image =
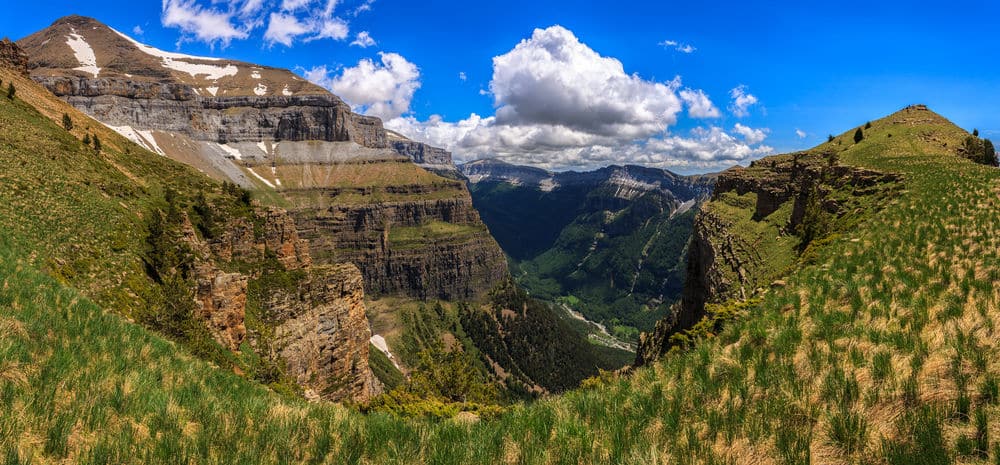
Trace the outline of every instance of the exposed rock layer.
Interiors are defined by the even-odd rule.
[[[850,197],[863,197],[879,193],[900,181],[899,176],[851,166],[840,165],[832,153],[803,153],[768,157],[754,162],[748,168],[736,167],[719,174],[712,201],[717,203],[723,195],[729,193],[737,195],[753,194],[752,221],[762,221],[791,201],[791,212],[781,234],[799,235],[809,205],[814,205],[832,218],[838,218],[847,213]],[[755,293],[757,289],[767,285],[766,278],[761,271],[772,267],[758,251],[759,244],[742,235],[731,223],[709,208],[704,208],[697,217],[689,249],[687,273],[681,302],[672,309],[671,315],[658,322],[653,332],[641,335],[636,364],[642,365],[656,359],[671,347],[670,336],[691,327],[705,316],[705,305],[735,299],[743,300]],[[834,191],[849,192],[847,198],[831,196]]]

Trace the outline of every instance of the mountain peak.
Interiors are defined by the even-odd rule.
[[[130,82],[143,82],[161,84],[177,84],[190,87],[191,93],[203,97],[272,96],[287,97],[303,95],[331,95],[327,91],[286,70],[260,65],[213,57],[201,57],[166,51],[143,43],[90,17],[72,15],[58,19],[49,27],[16,42],[30,55],[29,68],[32,76],[52,78],[126,79]]]

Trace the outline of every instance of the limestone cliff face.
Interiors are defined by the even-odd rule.
[[[197,140],[211,140],[219,143],[270,140],[290,140],[351,141],[363,146],[381,148],[388,145],[381,119],[354,114],[349,106],[335,95],[251,96],[200,96],[189,84],[146,82],[122,78],[95,78],[35,75],[34,79],[55,94],[106,124],[113,126],[181,133]]]
[[[328,206],[296,208],[293,213],[302,235],[309,240],[312,256],[326,262],[349,262],[357,264],[364,276],[367,289],[375,295],[405,295],[419,298],[466,299],[482,296],[507,275],[506,260],[500,248],[481,222],[478,212],[473,208],[471,198],[458,182],[446,185],[397,187],[391,189],[398,194],[421,197],[442,196],[446,198],[373,203],[333,203]],[[331,189],[323,192],[329,196],[343,195],[343,190]],[[432,230],[437,227],[446,228],[446,234],[435,235]],[[366,192],[372,197],[378,192]]]
[[[381,388],[368,367],[368,351],[371,334],[365,312],[363,282],[360,272],[353,265],[343,264],[332,266],[317,266],[310,269],[308,278],[293,292],[282,292],[273,294],[267,298],[267,306],[272,317],[282,322],[275,327],[274,344],[279,356],[286,361],[290,373],[302,387],[325,399],[339,399],[350,398],[356,401],[365,401],[378,394]]]
[[[825,216],[831,224],[820,235],[836,231],[838,220],[847,215],[857,215],[875,207],[876,202],[859,201],[864,198],[883,197],[898,185],[899,176],[840,164],[833,153],[805,152],[769,157],[756,161],[746,168],[738,167],[726,171],[719,176],[712,199],[698,214],[690,244],[683,297],[668,317],[658,322],[653,332],[641,335],[636,364],[642,365],[656,359],[670,348],[672,335],[690,328],[706,315],[705,304],[747,299],[785,272],[810,239],[817,239],[801,228],[811,214]],[[735,225],[733,214],[759,224],[776,224],[776,229],[764,229],[758,235]],[[775,263],[775,256],[787,256],[791,261]],[[762,250],[782,250],[783,254],[764,254]],[[727,208],[713,208],[713,204],[726,204]]]
[[[353,265],[313,266],[306,240],[299,237],[293,218],[283,209],[269,208],[256,211],[255,215],[261,224],[255,229],[254,224],[243,218],[230,221],[221,236],[208,241],[200,240],[189,220],[184,223],[184,241],[195,253],[196,315],[221,345],[235,351],[245,342],[263,355],[282,360],[288,372],[311,396],[334,401],[346,399],[364,401],[379,393],[381,388],[368,366],[368,356],[370,332],[364,304],[364,287],[360,272]],[[258,265],[270,257],[275,258],[282,268],[278,272],[301,272],[293,290],[257,285],[260,317],[273,335],[247,329],[248,284],[268,279],[267,274],[275,272]],[[238,261],[249,274],[226,272],[222,269]]]

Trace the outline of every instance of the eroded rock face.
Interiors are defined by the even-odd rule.
[[[807,205],[816,205],[833,219],[846,214],[845,198],[835,199],[830,196],[832,191],[850,192],[850,197],[862,197],[882,193],[901,180],[898,175],[838,164],[835,155],[826,153],[805,152],[768,157],[754,162],[747,168],[736,167],[719,174],[712,200],[717,201],[728,192],[738,195],[753,194],[752,217],[754,221],[761,221],[791,202],[791,213],[780,234],[799,235],[798,229],[805,219]],[[674,306],[670,315],[657,323],[653,332],[641,334],[636,363],[641,366],[657,358],[670,349],[670,336],[691,327],[705,316],[705,305],[734,299],[744,300],[752,296],[759,286],[766,285],[757,274],[770,267],[758,250],[758,245],[731,228],[730,223],[721,218],[709,207],[698,213],[689,249],[688,262],[682,300]]]
[[[409,158],[414,162],[418,164],[443,165],[452,165],[452,159],[451,153],[443,149],[435,147],[419,142],[407,140],[395,140],[391,142],[391,146],[396,152]]]
[[[337,204],[324,208],[299,208],[293,212],[302,235],[309,240],[312,256],[323,262],[349,262],[357,264],[363,274],[367,289],[374,294],[406,295],[419,298],[466,299],[482,296],[507,275],[506,261],[500,248],[484,226],[467,193],[455,197],[435,200],[362,204]],[[399,240],[400,231],[423,226],[434,222],[456,225],[461,230],[440,238]]]
[[[183,223],[183,241],[195,252],[196,316],[203,321],[217,342],[235,352],[245,341],[265,356],[276,356],[285,362],[287,370],[303,388],[325,400],[337,401],[347,399],[365,402],[382,389],[368,366],[368,356],[370,332],[364,304],[364,289],[361,274],[354,265],[313,266],[307,241],[299,237],[293,218],[283,209],[267,208],[254,213],[263,221],[258,235],[252,223],[244,219],[230,221],[222,235],[207,242],[199,238],[189,220]],[[274,334],[263,343],[263,335],[248,330],[245,322],[250,281],[265,279],[260,268],[252,276],[221,271],[219,265],[230,262],[262,263],[271,253],[285,271],[299,271],[302,277],[292,289],[268,289],[268,294],[260,296],[264,318]]]
[[[254,96],[211,97],[198,95],[190,85],[175,83],[162,83],[113,78],[95,78],[36,75],[32,78],[77,108],[112,126],[128,126],[145,130],[160,130],[184,134],[194,139],[216,141],[220,143],[269,140],[289,140],[352,141],[365,147],[384,148],[389,145],[380,119],[353,113],[347,104],[334,95]]]
[[[196,271],[197,281],[196,299],[199,305],[197,317],[203,320],[217,342],[232,351],[237,351],[247,335],[245,323],[248,277],[239,273],[226,273],[218,270],[211,266],[207,266]]]
[[[363,283],[361,275],[357,268],[349,264],[331,266],[316,266],[311,269],[309,278],[293,293],[278,293],[269,297],[267,304],[270,312],[282,322],[275,329],[274,343],[279,356],[286,361],[289,372],[301,386],[314,392],[324,399],[339,399],[350,398],[356,401],[365,401],[380,392],[381,388],[368,367],[370,331],[365,311]]]
[[[5,37],[0,43],[0,67],[14,70],[19,73],[26,75],[28,74],[28,56],[19,46]]]

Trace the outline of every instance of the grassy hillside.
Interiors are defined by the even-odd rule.
[[[403,419],[383,414],[363,415],[338,407],[282,398],[246,380],[187,355],[185,350],[103,310],[70,287],[83,272],[115,285],[116,264],[89,264],[112,256],[115,233],[137,240],[107,219],[133,216],[129,192],[117,193],[114,182],[89,186],[69,173],[46,172],[52,156],[72,156],[72,138],[60,136],[28,106],[3,99],[0,104],[3,195],[47,185],[60,200],[35,206],[5,196],[0,254],[0,457],[7,463],[564,463],[983,463],[1000,460],[1000,362],[996,321],[1000,314],[1000,237],[1000,172],[955,156],[966,133],[930,112],[904,112],[875,122],[859,145],[845,137],[823,148],[838,151],[841,162],[901,174],[906,188],[883,210],[817,248],[813,259],[747,309],[744,316],[690,351],[675,353],[624,378],[603,377],[567,394],[509,408],[484,421]],[[100,179],[143,179],[127,156],[113,152],[114,172],[81,159],[81,169],[102,170]],[[120,286],[87,292],[110,305],[133,298]],[[30,140],[40,148],[33,158],[17,150],[39,127],[50,133]],[[61,246],[75,259],[47,264],[41,257]],[[79,262],[72,277],[60,270]],[[184,169],[165,163],[162,170]]]

